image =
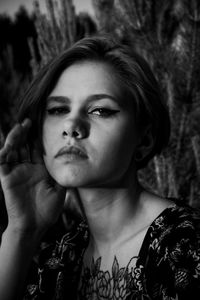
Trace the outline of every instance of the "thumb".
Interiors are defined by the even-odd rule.
[[[59,198],[63,199],[63,201],[65,201],[67,190],[66,188],[62,186],[57,183],[55,183],[55,188],[57,192]]]

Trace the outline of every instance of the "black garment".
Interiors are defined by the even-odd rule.
[[[91,299],[91,294],[95,295],[95,299],[100,300],[104,299],[115,300],[129,300],[133,299],[140,300],[148,299],[163,300],[195,300],[200,299],[200,216],[198,210],[182,204],[177,202],[166,209],[155,219],[149,227],[142,244],[138,257],[136,257],[136,264],[134,268],[128,267],[119,269],[119,265],[114,261],[111,275],[98,269],[100,265],[98,260],[91,273],[88,270],[85,275],[85,286],[83,280],[82,294],[79,296],[81,300]],[[40,300],[44,299],[53,300],[75,300],[81,271],[83,255],[89,240],[89,233],[86,222],[82,221],[67,232],[60,219],[56,227],[57,231],[49,234],[41,245],[40,249],[32,264],[27,284],[25,295],[23,299],[30,300]],[[88,280],[96,285],[96,289],[92,291],[87,285]],[[114,282],[114,293],[112,287]]]

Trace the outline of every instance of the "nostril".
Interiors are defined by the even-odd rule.
[[[87,134],[89,129],[87,128],[85,122],[84,124],[79,122],[80,123],[72,124],[65,124],[65,125],[62,132],[62,136],[63,138],[67,138],[72,137],[78,139],[82,139],[87,137]]]
[[[67,132],[65,131],[63,131],[62,135],[64,136],[68,136]]]
[[[75,137],[75,138],[81,136],[81,132],[77,130],[72,130],[74,131],[63,131],[62,135],[64,136],[62,137],[68,137],[66,136]]]
[[[73,137],[75,137],[79,136],[79,133],[77,131],[73,131],[72,134]]]

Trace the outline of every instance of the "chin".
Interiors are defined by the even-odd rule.
[[[54,172],[51,172],[51,175],[58,184],[66,188],[82,188],[86,187],[91,188],[105,188],[116,187],[120,186],[121,180],[121,174],[115,170],[115,172],[100,172],[100,170],[93,172],[89,172],[88,168],[84,170],[81,168],[74,169],[70,169],[62,168],[64,169],[57,168],[59,169],[54,170]]]
[[[52,176],[57,183],[62,186],[66,188],[72,188],[84,186],[84,185],[88,183],[85,182],[86,176],[87,175],[81,176],[80,172],[79,174],[72,174],[66,173],[64,174],[52,174]]]
[[[71,179],[67,178],[55,178],[56,182],[60,185],[66,188],[73,188],[81,186],[82,184],[80,180],[69,178]]]

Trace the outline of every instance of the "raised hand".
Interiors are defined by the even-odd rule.
[[[0,178],[8,215],[8,226],[17,230],[35,232],[43,232],[56,221],[63,208],[66,193],[66,189],[60,186],[51,179],[46,169],[39,151],[36,145],[31,151],[29,149],[26,143],[29,130],[31,126],[31,120],[26,118],[22,124],[16,124],[7,137],[4,145],[0,152]]]

